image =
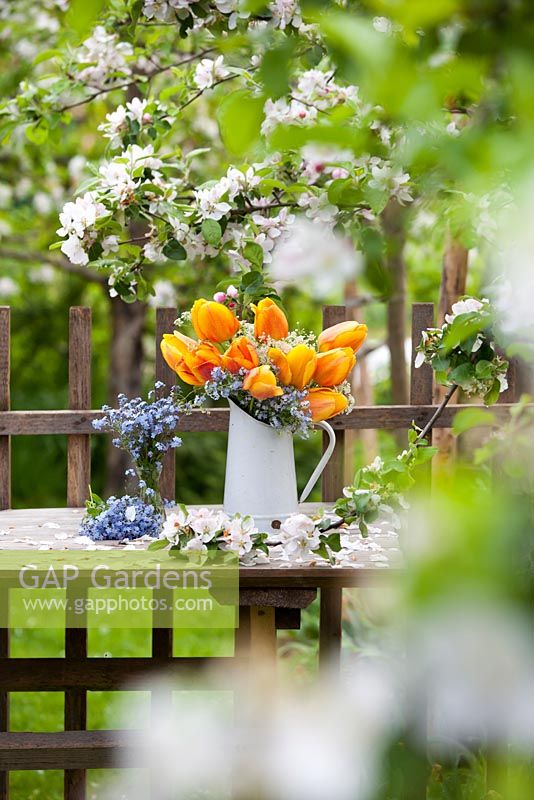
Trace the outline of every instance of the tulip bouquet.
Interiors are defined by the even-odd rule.
[[[354,321],[347,321],[326,329],[317,338],[312,332],[290,331],[285,313],[272,297],[264,297],[255,303],[245,304],[240,301],[240,291],[231,286],[224,292],[218,292],[213,300],[197,299],[188,315],[183,315],[179,322],[190,321],[198,339],[194,340],[178,331],[164,336],[160,346],[165,360],[184,382],[197,388],[200,400],[230,399],[256,419],[275,428],[307,436],[313,424],[351,410],[354,402],[347,379],[356,361],[355,354],[366,338],[367,326]]]

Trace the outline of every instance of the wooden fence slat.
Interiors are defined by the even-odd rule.
[[[412,406],[432,405],[433,377],[433,371],[430,365],[424,363],[420,368],[415,369],[416,347],[421,343],[422,331],[434,325],[434,303],[414,303],[412,310],[412,330],[411,334],[412,342],[411,374],[410,387],[410,402]]]
[[[91,409],[91,309],[82,307],[74,307],[70,309],[69,322],[69,408],[73,410]],[[88,489],[91,477],[90,436],[85,434],[70,435],[68,441],[68,454],[67,503],[69,507],[82,507],[88,496]]]
[[[412,344],[410,390],[410,401],[413,406],[431,404],[433,396],[433,371],[430,365],[425,364],[415,369],[416,347],[420,344],[423,330],[434,326],[434,303],[414,303],[412,309]],[[428,463],[420,467],[418,478],[420,485],[426,489],[430,489],[432,474],[432,462]],[[426,437],[430,444],[432,440],[432,431]]]
[[[162,356],[160,346],[161,339],[165,333],[171,333],[174,329],[174,325],[177,315],[176,308],[157,308],[156,315],[156,381],[165,383],[167,392],[176,382],[176,375],[168,366]],[[164,456],[162,473],[160,481],[160,490],[163,497],[169,500],[175,499],[176,467],[176,458],[174,450],[170,450]]]
[[[214,662],[226,664],[230,662],[234,663],[235,658],[222,657],[186,657],[164,658],[138,657],[110,658],[15,658],[3,662],[0,658],[0,683],[6,690],[19,692],[42,691],[62,692],[68,689],[85,689],[89,691],[116,691],[124,688],[125,684],[134,681],[136,686],[151,686],[155,673],[165,670],[166,674],[181,677],[180,686],[197,683],[203,668],[213,666]]]
[[[65,690],[64,723],[65,731],[85,731],[87,723],[87,686]],[[67,671],[70,666],[71,659],[77,660],[86,659],[87,655],[87,627],[72,628],[66,627],[65,632],[65,664]],[[85,800],[86,794],[86,770],[73,768],[64,770],[64,800]],[[88,595],[83,589],[75,593],[67,590],[67,599],[72,602],[76,599],[85,599]],[[68,611],[67,613],[67,626],[68,624]]]
[[[320,594],[320,628],[319,651],[319,667],[322,672],[326,671],[339,664],[341,653],[341,632],[342,588],[322,588]],[[332,457],[323,474],[322,485],[322,499],[327,502],[333,501],[341,496],[344,485],[345,459],[345,430],[336,429],[336,446]],[[345,321],[346,317],[346,306],[331,306],[324,306],[323,313],[323,329]],[[328,446],[328,436],[323,433],[323,449]]]
[[[10,307],[0,307],[0,411],[9,411],[10,407]],[[0,511],[11,507],[11,442],[9,436],[0,436]],[[0,732],[7,732],[9,728],[9,693],[3,686],[0,692]],[[2,628],[0,632],[0,660],[9,659],[10,640],[9,628]],[[1,771],[0,776],[0,800],[8,800],[9,792],[9,771]],[[7,588],[0,588],[5,596],[1,599],[7,609],[8,592]]]
[[[94,731],[39,733],[0,733],[0,769],[8,767],[13,770],[60,769],[67,768],[68,771],[83,772],[91,768],[108,768],[117,765],[127,753],[130,763],[143,763],[143,733],[139,732],[136,738],[134,731],[100,730]]]
[[[176,375],[168,366],[163,358],[160,347],[161,339],[165,333],[171,333],[174,329],[174,325],[177,315],[176,307],[157,308],[156,315],[156,381],[165,383],[165,389],[158,390],[159,395],[163,392],[167,392],[176,382]],[[176,493],[176,455],[174,450],[170,450],[164,455],[162,472],[160,480],[160,490],[164,499],[171,500],[175,499]],[[171,658],[173,654],[173,631],[171,622],[167,628],[152,628],[152,657],[157,658]],[[162,597],[172,602],[172,592],[162,592]]]
[[[69,314],[69,408],[75,410],[91,408],[91,331],[92,317],[90,308],[72,307]],[[82,507],[87,498],[91,476],[91,463],[90,436],[85,434],[76,434],[68,437],[68,456],[67,503],[69,507]],[[64,721],[65,731],[85,731],[87,723],[87,697],[85,688],[68,689],[65,693]],[[64,771],[64,800],[86,800],[86,770],[73,767]],[[69,659],[81,659],[87,657],[87,628],[65,628],[65,658],[68,665]],[[86,595],[82,594],[80,599],[84,599]]]
[[[98,411],[83,412],[59,410],[60,411],[22,411],[0,412],[0,436],[41,435],[49,434],[64,435],[82,433],[100,435],[98,431],[93,432],[92,421],[102,417],[102,413]],[[330,421],[335,431],[375,429],[391,430],[411,427],[412,420],[421,428],[436,410],[436,404],[423,405],[359,406],[348,415],[342,415]],[[223,432],[228,430],[229,418],[228,409],[211,409],[209,414],[194,410],[191,415],[182,416],[177,433],[198,432]],[[434,427],[450,428],[456,414],[467,406],[460,404],[449,404]],[[507,421],[513,404],[504,402],[493,407],[492,411],[499,425]],[[470,408],[485,408],[481,404],[469,405]]]
[[[0,311],[0,412],[9,411],[10,407],[10,308],[1,306]],[[11,444],[9,435],[0,435],[0,510],[11,508]]]

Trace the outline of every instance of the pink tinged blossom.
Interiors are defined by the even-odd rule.
[[[213,299],[217,302],[219,303],[223,303],[227,300],[227,295],[223,292],[217,292],[213,295]]]
[[[233,285],[229,285],[226,291],[226,294],[230,297],[234,299],[237,298],[239,293],[237,288]]]

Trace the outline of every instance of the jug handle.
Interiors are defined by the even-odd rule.
[[[322,421],[315,424],[315,428],[320,428],[328,434],[329,440],[328,446],[321,458],[300,497],[299,503],[303,503],[308,497],[327,465],[334,451],[336,440],[335,432],[329,423]]]

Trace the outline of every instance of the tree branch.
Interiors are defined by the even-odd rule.
[[[127,89],[137,85],[142,82],[150,81],[154,77],[173,68],[181,66],[200,58],[217,49],[212,47],[190,56],[182,60],[154,70],[146,75],[127,82],[98,90],[82,100],[66,105],[58,109],[59,113],[87,104],[98,97],[116,90]],[[146,81],[141,79],[146,77]]]
[[[453,384],[448,391],[433,415],[421,431],[417,437],[416,442],[422,441],[431,430],[445,409],[451,399],[458,388],[459,385]]]
[[[86,281],[103,285],[107,284],[106,278],[98,273],[92,272],[89,268],[72,264],[65,259],[57,259],[45,253],[41,253],[37,251],[23,251],[0,248],[0,259],[9,259],[21,262],[36,264],[44,262],[63,272],[80,277]]]

